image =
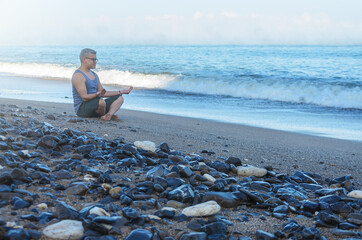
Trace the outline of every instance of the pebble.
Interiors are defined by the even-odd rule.
[[[156,144],[154,142],[148,141],[135,141],[134,144],[138,149],[142,149],[148,151],[155,152],[156,150]]]
[[[70,240],[75,240],[79,239],[84,233],[84,230],[83,225],[81,221],[69,220],[63,220],[59,222],[48,226],[43,230],[44,237],[45,236],[49,238],[49,239]]]
[[[221,208],[219,204],[215,201],[208,201],[203,203],[188,207],[182,210],[182,214],[183,214],[190,217],[201,217],[214,215],[220,212]]]
[[[247,177],[251,176],[258,177],[262,177],[266,175],[267,174],[267,170],[264,168],[260,168],[252,166],[240,166],[238,167],[237,168],[237,174],[240,176],[247,176]]]
[[[349,197],[360,199],[362,199],[362,190],[355,190],[350,192],[346,195]]]

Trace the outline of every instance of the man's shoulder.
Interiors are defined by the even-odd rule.
[[[77,70],[73,73],[72,80],[73,81],[85,81],[85,78],[82,73],[78,70]]]

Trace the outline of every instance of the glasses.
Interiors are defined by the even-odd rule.
[[[86,57],[86,58],[91,60],[94,61],[98,61],[98,59],[96,58],[90,58]]]

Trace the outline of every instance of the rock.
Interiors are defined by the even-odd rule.
[[[56,178],[59,179],[69,179],[73,178],[73,176],[69,171],[62,169],[58,171],[53,173]]]
[[[203,176],[206,180],[211,182],[213,183],[217,180],[209,174],[205,173]]]
[[[88,190],[88,187],[83,183],[74,183],[74,184],[65,190],[65,194],[70,195],[85,195]]]
[[[165,167],[161,165],[161,166],[154,167],[147,172],[146,174],[146,178],[149,179],[155,179],[157,177],[164,177],[165,175]]]
[[[217,161],[213,162],[212,162],[210,166],[220,172],[229,173],[231,169],[229,164],[225,162]]]
[[[168,154],[171,152],[169,147],[167,143],[164,142],[160,144],[159,147],[160,150]]]
[[[92,207],[94,208],[90,209],[89,214],[94,214],[100,216],[106,216],[110,217],[112,215],[110,214],[105,210],[102,208],[96,207]]]
[[[59,139],[53,136],[49,135],[43,137],[38,141],[37,145],[44,148],[55,149],[57,147],[59,140]]]
[[[60,220],[67,219],[75,219],[75,220],[79,219],[79,215],[78,211],[74,208],[70,206],[64,202],[60,201],[58,201],[56,205],[55,214],[56,218]]]
[[[199,217],[215,215],[216,213],[220,212],[221,208],[215,201],[208,201],[203,203],[188,207],[184,209],[183,208],[182,214],[183,214],[190,217]]]
[[[123,208],[122,211],[124,216],[129,219],[137,219],[139,216],[139,214],[137,210],[129,207],[125,208]]]
[[[257,230],[256,233],[256,239],[259,240],[276,240],[278,239],[275,235],[261,230]]]
[[[350,192],[346,195],[349,197],[353,198],[362,199],[362,190],[355,190]]]
[[[7,232],[4,237],[4,239],[19,240],[28,240],[33,239],[31,235],[29,232],[21,228],[19,229],[12,229]]]
[[[207,234],[204,232],[190,232],[192,233],[183,234],[180,239],[181,240],[207,240]]]
[[[286,188],[282,188],[278,189],[277,193],[277,197],[282,197],[284,199],[294,198],[298,200],[302,200],[309,199],[307,198],[309,197],[293,188],[287,187]]]
[[[192,202],[194,198],[194,192],[189,184],[185,184],[169,192],[167,197],[169,200],[173,200],[178,201],[183,203]]]
[[[178,208],[184,208],[185,204],[174,200],[171,200],[167,202],[167,207]]]
[[[242,165],[242,161],[238,158],[234,157],[229,157],[225,162],[229,164],[233,164],[233,165],[237,166],[237,167]]]
[[[163,207],[161,210],[157,211],[156,211],[154,215],[155,215],[161,218],[172,218],[174,217],[176,213],[176,209],[175,208],[167,207]]]
[[[224,192],[206,192],[203,197],[202,200],[202,202],[206,202],[212,200],[216,201],[221,207],[228,208],[233,208],[238,206],[239,201],[237,197],[232,193]]]
[[[148,151],[155,152],[156,150],[156,144],[150,141],[135,141],[134,144],[138,149],[142,149]]]
[[[266,175],[267,174],[267,170],[264,168],[260,168],[252,166],[241,166],[237,167],[237,172],[239,176],[249,176],[262,177]]]
[[[50,239],[71,240],[76,240],[80,238],[84,233],[84,229],[81,221],[69,220],[64,220],[57,223],[48,226],[43,230],[43,234]]]
[[[347,221],[350,223],[360,226],[362,225],[362,213],[350,213],[347,217]]]
[[[150,240],[152,237],[152,233],[147,230],[143,229],[135,229],[124,239],[127,240]]]
[[[211,223],[207,224],[200,229],[207,234],[209,239],[210,239],[210,235],[215,235],[219,237],[218,239],[223,239],[221,238],[225,237],[227,231],[227,227],[225,223],[223,222],[213,222],[215,223]],[[215,239],[214,237],[213,239]]]

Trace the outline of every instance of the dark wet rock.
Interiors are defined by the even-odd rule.
[[[255,203],[263,203],[264,201],[263,199],[258,193],[249,191],[245,189],[241,188],[239,190],[241,193],[246,195],[248,199],[251,199],[249,200]],[[241,198],[239,197],[238,196],[239,200],[239,202]]]
[[[284,188],[280,188],[277,192],[277,197],[279,197],[286,200],[290,198],[294,198],[298,200],[303,200],[308,199],[308,196],[307,196],[299,191],[296,190],[296,189],[288,187]]]
[[[131,219],[137,219],[139,216],[139,214],[137,210],[129,207],[125,207],[127,208],[123,208],[122,211],[123,214],[126,218]]]
[[[210,166],[220,172],[229,173],[231,169],[229,164],[225,162],[217,161],[216,161],[212,163],[211,164]]]
[[[41,237],[41,233],[39,237],[39,238],[33,238],[31,234],[28,233],[30,232],[24,229],[20,228],[21,229],[12,229],[8,231],[5,235],[5,239],[18,240],[39,239]]]
[[[333,229],[331,229],[330,232],[334,235],[341,237],[342,236],[356,237],[360,237],[362,236],[361,232],[352,231],[348,230],[344,230],[335,228]]]
[[[176,213],[175,209],[169,208],[164,208],[162,209],[157,211],[153,214],[161,218],[173,218],[176,214]]]
[[[96,150],[96,146],[93,144],[86,144],[88,145],[83,145],[76,148],[75,151],[76,153],[83,154],[89,154],[91,151]]]
[[[195,174],[189,167],[183,166],[179,166],[180,170],[180,176],[184,178],[189,178]]]
[[[317,218],[321,220],[325,223],[332,225],[336,225],[342,222],[340,218],[336,215],[331,213],[329,213],[325,211],[321,211],[317,216]]]
[[[56,178],[59,179],[69,179],[73,178],[73,176],[69,171],[62,169],[53,173]]]
[[[192,202],[194,198],[194,192],[192,188],[189,184],[185,184],[173,190],[168,193],[168,199],[178,201],[184,203],[188,202]]]
[[[301,228],[301,226],[295,221],[293,220],[288,221],[285,225],[284,223],[283,227],[282,232],[289,233],[295,232]]]
[[[303,231],[298,232],[298,237],[300,237],[300,239],[319,239],[321,238],[321,234],[319,230],[316,228],[312,227],[312,228],[307,227],[302,230]]]
[[[37,145],[41,147],[51,149],[55,149],[57,147],[59,140],[57,137],[49,135],[43,137],[38,141]]]
[[[339,224],[338,227],[340,229],[346,230],[353,229],[359,229],[359,226],[346,222],[343,222]]]
[[[171,152],[169,147],[167,143],[164,142],[162,143],[158,146],[160,150],[168,154]]]
[[[342,202],[339,202],[333,203],[329,205],[331,210],[335,213],[338,214],[348,215],[348,214],[353,212],[353,208],[349,205],[344,202],[340,201]]]
[[[8,173],[4,173],[0,175],[0,184],[10,185],[12,184],[14,180],[12,176]]]
[[[37,218],[37,222],[38,220],[39,224],[46,224],[55,217],[54,216],[52,213],[46,212],[44,212],[40,214],[39,215]]]
[[[302,183],[318,184],[318,182],[314,180],[314,179],[303,172],[299,171],[295,171],[297,172],[294,172],[294,174],[291,178],[297,182]]]
[[[205,193],[202,199],[202,202],[206,202],[212,200],[216,201],[221,207],[228,208],[233,208],[238,206],[239,200],[233,193],[223,192],[209,192]]]
[[[342,198],[337,195],[327,195],[329,196],[320,197],[319,200],[320,202],[324,202],[329,204],[334,203],[335,203],[341,200],[341,199]]]
[[[185,182],[186,181],[180,178],[171,177],[166,179],[167,182],[167,186],[172,188],[176,188],[184,184]]]
[[[323,186],[316,184],[302,183],[299,185],[305,189],[313,191],[317,191],[318,190],[323,189]]]
[[[21,209],[29,207],[32,204],[30,203],[29,202],[22,199],[18,197],[12,197],[14,198],[10,201],[13,203],[13,207],[16,209]]]
[[[362,225],[362,213],[352,213],[347,216],[347,221],[350,223],[360,226]]]
[[[207,234],[204,232],[190,232],[192,233],[183,234],[180,239],[181,240],[207,240]]]
[[[154,167],[151,169],[146,173],[146,177],[147,179],[151,179],[151,180],[156,178],[157,177],[164,177],[165,175],[165,167],[161,165],[161,166]]]
[[[85,195],[89,188],[83,183],[75,183],[70,186],[70,187],[65,190],[65,194],[70,195]]]
[[[36,164],[35,167],[35,169],[40,170],[38,171],[49,173],[51,170],[47,165],[43,164]]]
[[[304,211],[310,212],[312,213],[316,213],[314,212],[319,211],[320,208],[319,203],[314,202],[310,201],[304,201],[302,206]]]
[[[211,223],[207,224],[201,228],[201,229],[204,233],[205,231],[208,236],[213,235],[219,236],[220,238],[226,235],[227,230],[227,226],[225,223],[221,222],[213,222],[215,223]]]
[[[277,237],[273,234],[260,230],[257,230],[256,233],[256,239],[259,240],[277,240]]]
[[[242,165],[242,161],[238,158],[234,157],[229,157],[225,162],[228,164],[232,164],[237,167],[237,166],[241,166]]]
[[[127,240],[141,240],[139,239],[146,240],[150,240],[152,237],[152,233],[150,231],[143,229],[135,229],[124,239]]]
[[[318,196],[335,195],[346,195],[347,193],[346,189],[342,188],[328,189],[323,189],[325,188],[317,190],[316,189],[315,194]]]
[[[80,216],[77,210],[64,202],[60,201],[58,201],[56,205],[55,213],[55,217],[60,220],[67,219],[75,219],[75,220],[79,219]]]

